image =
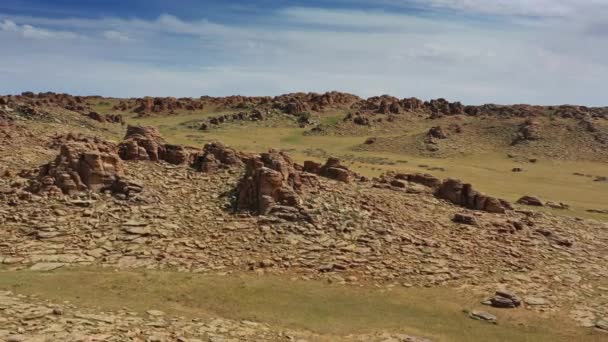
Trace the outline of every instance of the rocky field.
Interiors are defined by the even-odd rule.
[[[600,194],[607,192],[608,109],[573,106],[470,106],[439,100],[396,99],[386,96],[364,100],[352,95],[332,92],[324,94],[293,94],[275,97],[247,98],[243,97],[186,99],[108,99],[47,93],[0,97],[0,276],[65,270],[144,271],[221,275],[240,274],[327,283],[374,292],[395,289],[443,289],[453,296],[474,297],[474,305],[461,308],[474,329],[492,324],[522,329],[510,320],[523,312],[539,319],[538,326],[558,322],[563,328],[543,339],[600,341],[608,337],[608,200]],[[96,307],[49,301],[46,297],[20,293],[17,284],[0,283],[0,337],[10,341],[360,341],[464,341],[484,338],[441,334],[430,324],[413,332],[403,320],[401,328],[389,327],[332,336],[311,326],[252,321],[249,317],[209,315],[203,318],[169,317],[162,306],[138,312],[126,307],[112,312]],[[485,194],[486,189],[526,186],[491,180],[492,187],[458,180],[449,168],[476,153],[501,153],[514,167],[503,172],[510,174],[525,173],[539,163],[557,162],[580,167],[581,171],[569,176],[593,190],[574,195],[558,190],[560,198],[542,199],[528,192],[504,199],[501,192]],[[302,133],[295,139],[278,139],[288,146],[303,145],[299,139],[344,139],[352,155],[344,159],[321,153],[305,159],[302,146],[292,152],[280,145],[254,151],[257,141],[245,149],[228,143],[270,139],[253,133],[262,128]],[[407,170],[382,161],[382,167],[367,169],[385,151],[401,158],[451,158],[448,167],[428,175],[429,165]],[[229,136],[226,140],[196,144],[197,139],[180,139],[195,133],[207,140]],[[548,173],[538,181],[549,188]]]

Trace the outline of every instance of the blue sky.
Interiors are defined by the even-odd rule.
[[[296,91],[348,91],[364,97],[388,93],[400,97],[416,96],[425,99],[443,97],[468,103],[515,103],[608,105],[604,82],[608,75],[608,0],[382,0],[280,1],[260,0],[238,1],[200,0],[1,0],[0,8],[0,93],[17,93],[27,90],[128,97],[134,96],[273,95]]]

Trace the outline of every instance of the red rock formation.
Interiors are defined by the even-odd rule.
[[[272,150],[266,153],[250,158],[247,162],[246,173],[237,186],[237,196],[236,209],[242,211],[249,211],[258,214],[266,215],[276,206],[280,206],[299,207],[301,203],[300,195],[303,189],[303,185],[311,186],[316,180],[315,176],[310,174],[306,174],[298,170],[289,156],[285,153]]]
[[[146,160],[157,161],[161,160],[161,156],[164,152],[164,146],[165,142],[156,128],[148,126],[133,126],[129,125],[127,128],[127,133],[122,143],[118,146],[120,157],[124,160]]]
[[[100,144],[80,142],[71,142],[61,146],[60,153],[55,160],[41,167],[37,176],[31,180],[28,189],[32,193],[53,194],[61,193],[70,194],[81,191],[90,191],[95,192],[110,191],[128,196],[142,191],[141,186],[127,180],[125,176],[121,158],[106,144]]]

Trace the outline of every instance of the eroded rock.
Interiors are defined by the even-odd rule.
[[[257,214],[266,215],[276,206],[299,207],[302,202],[300,196],[302,192],[304,184],[311,185],[316,181],[315,175],[309,174],[303,176],[303,173],[295,168],[295,164],[286,153],[271,150],[258,156],[251,157],[247,162],[246,173],[237,186],[237,196],[236,209],[240,211],[249,211]]]
[[[510,204],[506,201],[485,195],[474,190],[471,184],[463,184],[460,180],[452,179],[446,179],[439,187],[435,193],[436,197],[447,200],[457,205],[465,207],[469,209],[478,210],[494,213],[504,213],[508,210],[512,209]]]
[[[118,155],[110,148],[103,144],[85,143],[72,142],[61,146],[60,152],[54,161],[42,166],[37,174],[30,182],[28,188],[29,192],[38,193],[55,194],[59,193],[70,194],[81,191],[101,192],[106,191],[128,195],[141,192],[142,187],[128,180],[125,175],[122,162]]]

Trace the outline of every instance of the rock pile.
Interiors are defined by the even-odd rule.
[[[161,136],[157,129],[153,127],[137,126],[133,126],[129,125],[123,142],[118,145],[118,153],[123,160],[139,160],[162,161],[177,165],[190,163],[196,150],[192,148],[176,145],[167,144]]]
[[[241,112],[233,114],[228,114],[219,116],[215,116],[208,119],[200,125],[199,130],[208,130],[212,125],[214,126],[219,125],[226,122],[245,121],[261,121],[265,119],[268,113],[265,114],[261,111],[256,109],[250,112]]]
[[[194,158],[192,165],[192,167],[198,171],[208,173],[213,173],[221,169],[226,169],[235,166],[242,166],[253,155],[237,151],[218,142],[212,142],[214,143],[209,143],[204,146],[202,153],[198,153]]]
[[[501,308],[515,308],[521,306],[521,299],[517,296],[509,292],[505,291],[496,291],[495,296],[487,301],[487,303],[494,307]]]
[[[302,193],[304,185],[313,186],[316,181],[316,176],[298,170],[296,165],[286,153],[271,150],[267,153],[252,157],[247,162],[247,168],[244,176],[240,181],[237,187],[237,196],[236,209],[239,211],[249,211],[258,214],[264,215],[269,213],[277,206],[299,207],[301,203],[300,194]]]
[[[92,111],[87,114],[88,117],[96,121],[104,123],[104,122],[111,123],[117,123],[124,124],[124,120],[121,114],[102,114],[95,112]]]
[[[524,142],[529,141],[534,141],[542,139],[541,132],[541,126],[539,122],[529,119],[519,126],[519,130],[517,136],[513,142],[513,145]]]
[[[304,171],[315,174],[317,174],[323,177],[339,181],[346,183],[350,183],[358,177],[358,175],[352,171],[349,170],[346,166],[342,165],[339,159],[334,157],[330,157],[324,165],[311,161],[306,161],[304,165]]]
[[[432,100],[424,103],[424,105],[431,113],[431,117],[435,118],[444,116],[449,115],[454,115],[465,114],[465,107],[459,102],[455,102],[451,103],[443,98]]]
[[[42,194],[71,194],[82,191],[101,192],[107,191],[128,196],[141,192],[142,187],[126,179],[121,159],[107,144],[83,143],[73,142],[62,145],[59,154],[54,161],[42,166],[35,178],[31,180],[27,190],[33,193]]]
[[[406,98],[401,100],[392,96],[385,95],[379,96],[371,97],[357,104],[355,107],[362,109],[360,110],[371,111],[380,114],[400,114],[408,111],[412,111],[422,109],[424,104],[423,101],[416,98]]]
[[[354,95],[333,91],[322,94],[312,93],[295,93],[278,96],[272,99],[273,107],[293,115],[308,111],[315,111],[319,112],[331,108],[348,108],[362,99]]]
[[[508,210],[513,209],[507,201],[482,194],[474,190],[471,184],[463,184],[460,180],[452,179],[446,179],[438,188],[435,194],[436,197],[447,200],[457,205],[470,209],[484,211],[492,213],[504,213]]]
[[[430,128],[428,132],[427,133],[427,137],[430,139],[445,139],[448,137],[441,126],[435,126],[431,128]]]
[[[393,172],[388,172],[373,180],[376,182],[373,186],[380,188],[390,188],[396,190],[403,190],[409,193],[431,193],[441,184],[441,180],[431,175],[417,173],[413,174],[409,174]]]
[[[153,113],[174,113],[178,110],[186,110],[190,111],[199,110],[203,110],[202,102],[187,98],[176,99],[172,97],[162,98],[153,98],[147,97],[142,99],[137,99],[137,106],[132,112],[139,113],[141,117]],[[116,108],[119,109],[124,109],[122,108]]]
[[[344,121],[350,121],[357,125],[364,126],[370,126],[372,122],[368,116],[366,116],[366,114],[362,112],[357,112],[353,113],[350,113],[345,116],[343,120]]]

